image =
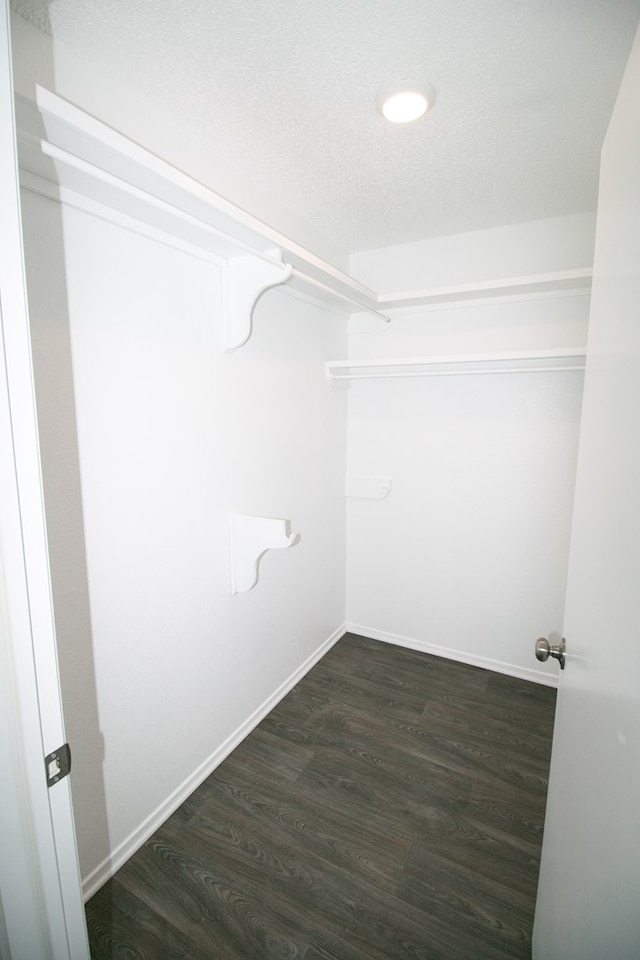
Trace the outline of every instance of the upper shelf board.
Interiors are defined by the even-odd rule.
[[[376,293],[313,253],[127,138],[46,89],[37,87],[37,104],[19,95],[16,99],[21,170],[186,241],[225,260],[250,253],[278,263],[282,256],[295,270],[299,286],[305,284],[317,294],[318,285],[327,284],[346,312],[375,309],[377,304]]]
[[[499,352],[491,354],[450,355],[386,359],[327,361],[326,366],[328,378],[334,381],[347,381],[361,379],[383,379],[407,377],[495,374],[510,373],[564,371],[583,370],[585,366],[586,348],[568,348],[551,350]]]
[[[417,291],[389,294],[380,294],[377,299],[381,309],[388,310],[464,302],[499,297],[527,296],[532,294],[555,293],[568,290],[583,290],[591,288],[592,268],[575,268],[575,269],[532,275],[433,288]]]
[[[290,285],[321,302],[349,313],[368,311],[385,318],[389,311],[492,297],[501,297],[586,288],[590,285],[591,269],[586,268],[400,293],[377,293],[300,244],[261,221],[165,161],[52,92],[38,86],[35,103],[19,95],[16,99],[21,170],[26,172],[31,190],[38,180],[84,198],[187,243],[225,261],[249,253],[277,264],[284,261],[292,267]]]

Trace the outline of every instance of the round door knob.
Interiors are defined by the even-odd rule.
[[[544,662],[548,659],[550,652],[550,644],[546,638],[540,638],[536,640],[535,647],[535,655],[538,660]]]
[[[535,656],[540,661],[545,662],[550,656],[559,661],[561,669],[564,669],[566,656],[566,644],[564,638],[559,645],[551,645],[546,638],[539,638],[535,644]]]

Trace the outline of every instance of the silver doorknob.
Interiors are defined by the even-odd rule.
[[[564,637],[559,645],[550,645],[546,638],[539,638],[535,644],[535,656],[540,661],[545,662],[550,656],[559,661],[561,669],[564,669],[566,656],[566,645]]]

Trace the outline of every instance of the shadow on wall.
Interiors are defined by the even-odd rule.
[[[99,722],[83,516],[65,262],[64,234],[61,205],[22,190],[23,227],[33,360],[58,656],[66,735],[72,750],[71,787],[81,872],[85,880],[89,865],[103,860],[110,852],[103,772],[104,744]],[[55,67],[52,50],[48,62],[39,64],[40,82],[55,89]]]

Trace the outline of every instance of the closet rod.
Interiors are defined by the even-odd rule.
[[[323,290],[327,291],[333,295],[357,306],[362,310],[371,314],[385,321],[385,323],[391,323],[391,318],[385,315],[371,307],[363,304],[356,298],[342,291],[335,289],[325,282],[315,279],[299,269],[293,266],[292,273],[292,277],[298,277],[304,282]]]

